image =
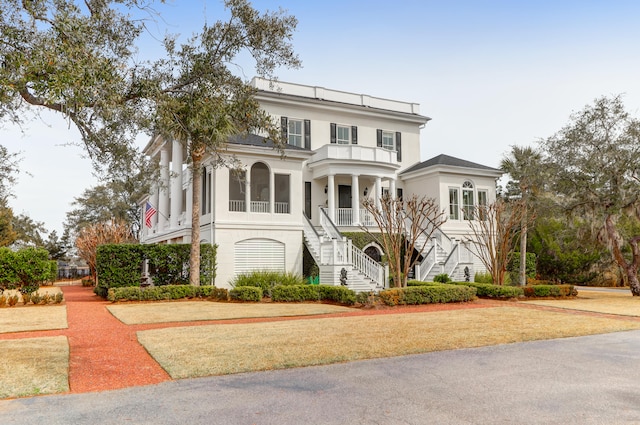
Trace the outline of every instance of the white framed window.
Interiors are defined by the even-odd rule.
[[[474,215],[474,189],[473,184],[469,181],[465,181],[462,186],[462,202],[463,216],[464,220],[472,220]]]
[[[351,144],[351,127],[347,126],[337,125],[336,128],[336,139],[338,144]]]
[[[288,119],[288,144],[299,147],[304,147],[304,126],[302,120],[294,119]]]
[[[459,220],[459,193],[457,188],[449,188],[449,219],[455,220]]]
[[[487,219],[488,193],[488,190],[478,190],[477,194],[478,198],[479,215],[479,219],[483,221]]]
[[[395,133],[390,131],[383,131],[382,134],[382,146],[384,149],[391,150],[395,150]]]

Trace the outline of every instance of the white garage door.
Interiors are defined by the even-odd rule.
[[[266,270],[285,271],[285,247],[284,243],[269,239],[249,239],[235,243],[235,273],[240,274],[257,270]]]

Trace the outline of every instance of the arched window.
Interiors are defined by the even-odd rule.
[[[473,184],[469,181],[465,181],[462,186],[462,202],[463,216],[464,220],[469,220],[473,219],[474,211],[474,188]]]
[[[261,162],[256,162],[251,168],[250,180],[251,190],[251,212],[267,213],[270,212],[269,204],[270,206],[270,174],[268,166]]]

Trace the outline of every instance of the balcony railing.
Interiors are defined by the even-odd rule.
[[[373,217],[370,212],[363,208],[359,209],[359,223],[354,223],[353,214],[353,208],[338,208],[334,210],[334,221],[337,226],[346,226],[363,225],[368,227],[377,226]]]
[[[230,200],[229,203],[229,211],[234,212],[242,212],[246,211],[245,206],[245,201],[243,200]]]
[[[251,201],[251,212],[260,213],[268,213],[270,212],[269,203],[268,201]]]
[[[275,202],[274,205],[275,213],[278,214],[289,214],[290,212],[290,207],[289,202]]]
[[[310,159],[310,163],[326,160],[349,160],[373,162],[383,165],[397,166],[397,152],[381,148],[357,145],[349,145],[330,144],[320,147]]]

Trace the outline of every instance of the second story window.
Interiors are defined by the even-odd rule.
[[[337,143],[340,144],[350,144],[351,141],[350,136],[350,127],[337,125]]]
[[[402,155],[401,132],[385,131],[387,130],[377,129],[377,147],[396,152],[397,160],[398,162],[402,161]]]
[[[289,119],[288,122],[288,144],[299,147],[304,147],[304,145],[303,120]]]
[[[335,144],[357,144],[358,142],[357,134],[358,134],[356,126],[351,126],[341,125],[334,123],[330,123],[330,143]]]
[[[289,145],[299,147],[306,149],[311,149],[311,120],[304,119],[306,120],[289,118],[285,116],[281,116],[281,128],[283,140]]]
[[[394,135],[394,133],[392,132],[387,131],[383,131],[382,136],[382,146],[384,149],[391,150],[395,150]]]

